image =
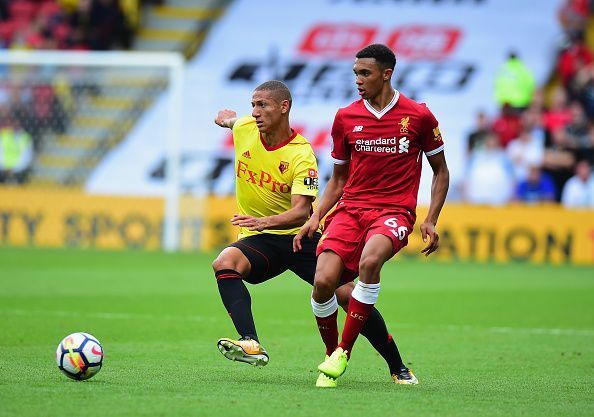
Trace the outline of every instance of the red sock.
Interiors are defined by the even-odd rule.
[[[372,304],[365,304],[357,300],[353,297],[350,298],[346,320],[342,335],[342,339],[339,345],[343,350],[347,351],[347,356],[350,358],[351,351],[356,340],[369,316],[373,309],[374,305]]]
[[[326,354],[329,355],[337,348],[338,340],[338,333],[337,318],[338,310],[334,312],[334,313],[327,317],[319,317],[315,316],[320,334],[324,343],[326,347]]]

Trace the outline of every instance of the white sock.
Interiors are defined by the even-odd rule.
[[[374,305],[378,299],[380,288],[380,284],[368,284],[358,281],[353,291],[351,296],[360,302],[366,304],[370,304]]]
[[[338,308],[338,304],[337,299],[334,293],[331,299],[323,303],[317,303],[312,296],[311,301],[312,309],[315,316],[322,318],[328,317],[336,312]]]

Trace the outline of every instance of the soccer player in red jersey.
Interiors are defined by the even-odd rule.
[[[316,252],[318,256],[311,303],[327,352],[333,352],[317,369],[329,378],[337,378],[344,373],[354,344],[377,300],[380,287],[380,273],[382,265],[406,245],[416,219],[416,206],[424,152],[434,173],[431,190],[431,201],[428,213],[420,227],[423,240],[429,244],[421,251],[427,256],[437,250],[439,240],[436,224],[445,200],[449,184],[449,173],[443,151],[444,147],[437,121],[426,105],[415,102],[390,86],[396,61],[394,53],[384,45],[372,44],[357,53],[354,66],[355,80],[361,99],[344,108],[338,110],[332,128],[334,168],[332,176],[314,213],[294,238],[294,251],[301,250],[303,237],[314,235],[322,218],[336,205],[332,217],[319,242]],[[337,306],[333,296],[335,289],[346,280],[353,280],[358,274],[359,279],[352,294],[340,344],[337,335]],[[417,384],[417,378],[409,371],[392,375],[395,382],[401,384]]]

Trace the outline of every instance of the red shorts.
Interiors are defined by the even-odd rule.
[[[341,280],[342,283],[351,281],[358,276],[359,264],[363,249],[367,241],[373,236],[379,234],[386,236],[391,239],[393,247],[393,256],[408,244],[408,236],[412,232],[414,221],[408,213],[391,209],[350,208],[340,203],[326,220],[323,234],[318,244],[316,251],[317,256],[324,251],[329,250],[335,252],[342,260],[346,269]]]

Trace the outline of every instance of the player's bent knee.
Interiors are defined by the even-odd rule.
[[[359,267],[360,274],[374,274],[379,272],[383,264],[383,261],[380,256],[370,255],[365,257],[360,260]]]
[[[222,251],[212,263],[212,267],[214,272],[227,269],[233,270],[239,273],[243,276],[248,275],[251,268],[249,260],[246,257],[240,250],[234,247],[227,247]]]
[[[329,298],[334,292],[336,288],[336,284],[329,276],[316,275],[314,282],[314,293],[324,296],[324,298]]]
[[[229,262],[219,255],[212,263],[212,267],[215,272],[225,269],[233,269],[232,264],[229,263]]]
[[[222,252],[212,263],[212,267],[215,272],[220,270],[227,269],[238,270],[239,266],[239,262],[235,259],[224,252]]]

